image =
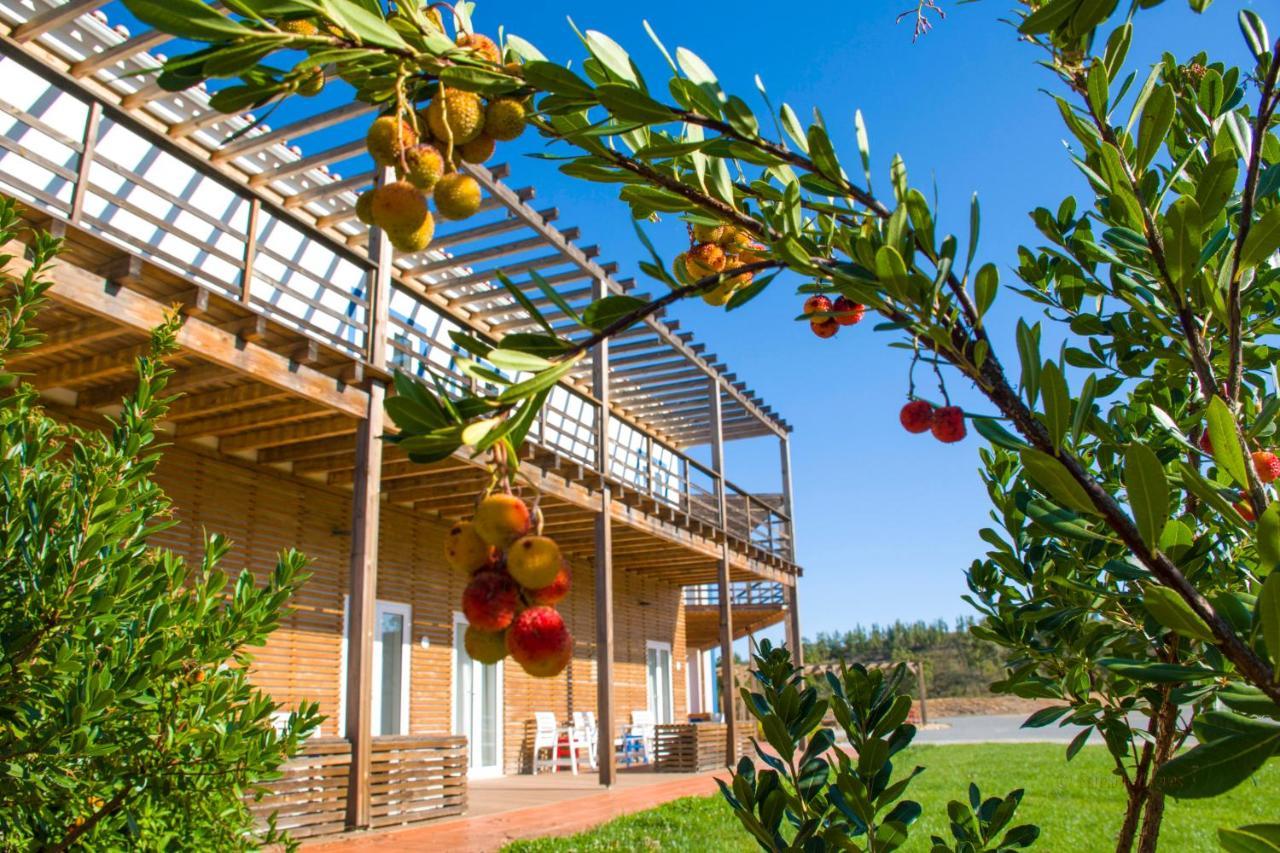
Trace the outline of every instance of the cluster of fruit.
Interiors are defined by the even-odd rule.
[[[1280,476],[1280,458],[1275,453],[1263,450],[1251,452],[1251,460],[1259,481],[1265,485],[1275,482]],[[1252,507],[1247,500],[1242,499],[1235,506],[1238,513],[1247,521],[1251,522],[1256,520]],[[1200,448],[1207,454],[1212,457],[1213,453],[1213,446],[1207,429],[1201,436],[1198,442]]]
[[[761,262],[767,258],[765,246],[753,241],[748,232],[729,224],[710,225],[696,224],[690,228],[691,248],[675,257],[674,264],[677,279],[688,280],[692,283],[722,273],[728,274],[717,286],[701,293],[706,304],[718,307],[726,304],[735,293],[750,284],[755,274],[749,271],[733,274],[735,270],[747,265]]]
[[[496,663],[509,655],[532,677],[554,677],[563,671],[572,657],[573,639],[555,605],[569,593],[570,571],[555,541],[535,530],[533,515],[525,503],[513,495],[498,493],[487,496],[479,503],[472,521],[458,523],[449,531],[445,544],[446,561],[454,568],[469,573],[471,578],[462,595],[462,609],[468,621],[463,643],[470,658],[486,664]]]
[[[481,185],[474,178],[457,170],[461,163],[481,164],[492,158],[497,143],[518,139],[526,125],[526,103],[516,97],[487,98],[441,84],[427,106],[407,115],[385,114],[373,121],[366,138],[366,149],[379,166],[395,168],[398,180],[363,193],[357,200],[356,215],[363,223],[381,228],[395,248],[409,254],[427,249],[434,234],[435,223],[428,206],[429,194],[439,216],[447,220],[463,220],[477,213],[482,203]],[[498,46],[486,36],[461,33],[455,41],[496,65],[502,60]]]
[[[953,443],[962,440],[966,434],[964,414],[960,407],[952,406],[935,407],[932,403],[924,400],[911,400],[900,410],[900,422],[908,432],[916,434],[930,431],[937,440],[946,443]]]
[[[824,339],[833,337],[841,327],[855,325],[862,321],[865,315],[865,306],[855,302],[842,295],[833,302],[827,295],[814,295],[805,300],[802,312],[807,315],[815,315],[810,317],[810,327],[814,334]]]

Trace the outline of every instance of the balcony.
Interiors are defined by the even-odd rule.
[[[538,326],[495,277],[505,271],[563,334],[577,334],[541,286],[549,286],[576,311],[600,294],[629,292],[633,284],[613,278],[615,265],[596,262],[596,248],[575,246],[578,228],[556,229],[556,208],[533,208],[534,189],[506,185],[507,167],[466,167],[486,191],[481,214],[464,223],[441,223],[431,250],[416,256],[380,256],[354,212],[355,195],[376,177],[359,155],[370,109],[350,103],[275,129],[211,111],[204,91],[167,93],[155,85],[157,34],[126,35],[93,9],[106,3],[0,0],[0,17],[13,26],[2,46],[6,88],[0,96],[0,189],[27,201],[39,219],[68,236],[68,263],[103,277],[108,290],[134,289],[157,305],[178,301],[186,314],[234,335],[237,345],[255,344],[334,380],[308,385],[309,399],[246,388],[242,401],[176,424],[175,436],[339,486],[355,481],[350,440],[358,428],[360,391],[398,370],[454,391],[474,382],[457,369],[461,353],[449,333],[466,329],[494,340]],[[796,574],[788,497],[753,495],[724,478],[717,441],[774,436],[786,447],[790,426],[676,325],[656,317],[614,339],[607,365],[588,360],[558,387],[529,439],[526,463],[544,495],[548,524],[570,549],[591,560],[595,543],[591,524],[602,484],[612,487],[618,558],[623,567],[677,583],[711,583],[726,546],[735,580],[787,580]],[[429,469],[413,465],[391,450],[379,486],[386,499],[450,519],[467,515],[484,483],[484,473],[464,457]],[[53,371],[46,385],[70,393],[75,408],[89,411],[111,404],[123,388],[119,369],[97,374],[52,359],[31,366]],[[93,357],[116,368],[127,363],[116,340],[84,344]],[[223,388],[213,373],[190,376],[184,370],[176,384],[187,391]],[[698,445],[712,446],[713,465],[697,462],[688,451]],[[607,376],[607,410],[594,383],[598,373]],[[91,316],[68,304],[69,316],[87,324]]]
[[[734,641],[786,620],[790,609],[786,587],[777,582],[737,582],[729,586]],[[691,649],[704,650],[721,644],[720,628],[721,596],[718,585],[686,586],[683,592],[686,621],[686,642]]]

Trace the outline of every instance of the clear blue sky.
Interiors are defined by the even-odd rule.
[[[1054,210],[1061,199],[1085,188],[1065,156],[1056,106],[1040,89],[1054,85],[1050,74],[1034,64],[1039,52],[1017,42],[1011,27],[998,21],[1011,4],[996,0],[961,6],[942,0],[948,18],[913,46],[910,25],[893,20],[911,1],[850,3],[846,0],[814,0],[792,8],[755,2],[543,3],[481,1],[475,20],[478,31],[495,34],[499,25],[535,43],[550,59],[580,63],[585,51],[565,19],[607,33],[629,50],[653,84],[661,84],[665,65],[642,28],[646,18],[671,50],[685,45],[712,66],[727,90],[740,94],[764,115],[752,78],[760,73],[775,103],[787,100],[803,118],[820,108],[850,173],[859,172],[853,133],[853,110],[861,109],[869,125],[876,189],[887,188],[889,160],[896,151],[906,159],[912,183],[929,194],[936,183],[941,205],[940,233],[955,232],[965,241],[970,195],[979,192],[984,221],[978,262],[996,262],[1008,284],[1018,244],[1037,242],[1026,212],[1041,204]],[[977,474],[979,439],[948,446],[902,431],[896,416],[905,399],[907,358],[868,322],[821,341],[792,318],[800,312],[793,281],[779,279],[768,293],[732,315],[693,301],[671,312],[794,426],[793,461],[799,558],[806,571],[801,587],[801,616],[805,635],[898,619],[952,619],[967,612],[963,571],[985,548],[976,531],[989,520],[986,495]],[[641,251],[615,187],[569,180],[548,164],[519,155],[543,147],[532,133],[500,150],[497,161],[511,163],[513,185],[536,184],[539,206],[559,206],[561,226],[581,225],[583,244],[600,244],[602,260],[618,260],[621,277],[636,275]],[[1166,49],[1182,60],[1201,49],[1218,59],[1244,64],[1245,54],[1235,21],[1240,8],[1269,9],[1262,0],[1217,0],[1206,15],[1191,14],[1185,0],[1167,0],[1161,8],[1141,13],[1129,62],[1141,78]],[[777,442],[756,440],[729,446],[726,465],[729,479],[752,490],[777,491]],[[1010,330],[1025,304],[1004,293],[988,319],[1006,363],[1015,362]],[[667,259],[683,248],[683,227],[668,219],[650,230]],[[990,409],[957,379],[948,386],[969,411]],[[272,118],[277,126],[320,102],[295,99]],[[128,19],[117,3],[107,9],[114,22]],[[920,370],[921,390],[932,393],[930,376]]]

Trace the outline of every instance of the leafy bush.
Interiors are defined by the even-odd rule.
[[[315,705],[303,705],[277,730],[271,718],[278,706],[248,681],[249,649],[266,641],[306,574],[301,554],[285,552],[264,587],[246,569],[233,583],[218,566],[229,545],[222,537],[209,536],[198,566],[148,543],[151,536],[173,524],[167,499],[151,478],[159,457],[154,426],[171,401],[163,395],[169,371],[158,360],[173,348],[178,318],[154,331],[150,356],[137,359],[138,388],[106,431],[85,430],[50,417],[39,405],[35,390],[4,373],[0,412],[0,779],[0,847],[11,850],[62,850],[79,843],[97,849],[236,849],[258,844],[243,796],[287,759],[320,721]],[[28,262],[5,255],[0,263],[0,354],[36,346],[41,336],[31,323],[49,285],[43,276],[59,251],[58,241],[36,233]],[[0,198],[0,247],[15,239],[20,224],[13,200]]]
[[[822,698],[794,664],[788,651],[763,641],[752,674],[760,690],[741,689],[748,711],[758,720],[767,749],[756,743],[757,758],[768,767],[757,772],[751,757],[742,756],[731,784],[717,780],[723,794],[742,824],[767,851],[864,850],[873,853],[895,850],[907,840],[910,827],[923,811],[919,803],[902,798],[921,766],[895,779],[893,757],[910,745],[917,730],[906,721],[912,701],[901,689],[907,671],[901,665],[889,673],[855,665],[827,675],[830,699]],[[996,835],[1009,824],[1023,794],[1017,790],[1004,799],[975,804],[976,816],[955,801],[949,806],[958,853],[1028,847],[1038,838],[1038,829],[1026,825],[1009,830],[995,847]],[[818,726],[830,708],[849,749],[838,743],[836,730]],[[944,841],[935,837],[934,850],[949,850]]]

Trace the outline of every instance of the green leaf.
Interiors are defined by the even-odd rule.
[[[1073,478],[1066,467],[1056,458],[1034,448],[1026,447],[1021,450],[1022,463],[1029,477],[1054,500],[1066,508],[1079,512],[1092,515],[1099,514],[1081,484]]]
[[[408,48],[407,44],[395,29],[389,25],[381,13],[354,3],[337,0],[317,0],[325,13],[336,23],[360,38],[363,42],[394,50],[402,50]]]
[[[877,251],[875,257],[875,271],[878,278],[892,296],[899,301],[906,301],[908,275],[906,265],[902,257],[894,247],[889,245],[883,245]]]
[[[608,36],[595,30],[587,30],[585,40],[589,51],[615,78],[637,86],[642,84],[626,51]]]
[[[1218,828],[1219,845],[1228,853],[1280,853],[1280,824],[1253,824],[1234,829],[1228,828]]]
[[[1210,400],[1207,410],[1207,423],[1215,461],[1242,487],[1247,487],[1248,483],[1244,459],[1236,429],[1236,422],[1234,416],[1225,402],[1215,394]]]
[[[611,295],[595,301],[588,305],[583,312],[583,323],[588,327],[596,331],[601,331],[627,315],[644,308],[648,304],[645,300],[626,295]]]
[[[1176,798],[1204,798],[1217,796],[1237,786],[1258,771],[1280,744],[1280,727],[1269,727],[1265,730],[1245,732],[1198,745],[1174,758],[1161,767],[1154,778],[1157,787]]]
[[[1252,225],[1243,247],[1241,257],[1241,269],[1260,265],[1280,248],[1280,207],[1273,207]]]
[[[618,119],[647,123],[663,123],[673,121],[674,115],[668,107],[632,86],[619,83],[601,83],[596,90],[600,104]]]
[[[1251,10],[1243,10],[1239,13],[1238,21],[1241,31],[1256,61],[1261,62],[1264,56],[1271,51],[1271,42],[1265,24],[1259,16]]]
[[[142,22],[160,31],[176,37],[208,42],[229,40],[249,35],[251,31],[234,20],[222,14],[202,0],[123,0],[128,11]]]
[[[549,334],[554,335],[554,329],[524,292],[510,280],[505,273],[498,271],[496,276],[506,289],[522,306],[532,319],[538,322]]]
[[[554,385],[570,372],[581,358],[574,358],[556,364],[552,367],[518,383],[512,384],[499,394],[495,399],[499,403],[513,402],[528,397]]]
[[[1193,280],[1200,270],[1200,258],[1202,246],[1202,219],[1200,209],[1194,198],[1182,196],[1172,205],[1166,214],[1163,232],[1167,264],[1174,286],[1180,294],[1187,294],[1191,289]]]
[[[1041,385],[1045,425],[1050,435],[1055,451],[1060,452],[1071,416],[1071,402],[1065,379],[1058,365],[1051,361],[1046,361],[1041,372]]]
[[[1274,666],[1280,666],[1280,572],[1273,571],[1263,582],[1257,603],[1257,618],[1260,622],[1268,653]]]
[[[1155,453],[1143,443],[1133,443],[1125,450],[1124,480],[1130,506],[1133,512],[1135,522],[1144,541],[1152,551],[1156,549],[1168,518],[1171,493],[1163,467]]]
[[[594,89],[585,81],[569,69],[554,63],[543,61],[534,61],[521,65],[521,70],[527,82],[540,90],[575,99],[594,100],[595,96]]]
[[[1272,502],[1265,509],[1254,528],[1255,542],[1260,561],[1258,575],[1271,574],[1280,562],[1280,502]],[[1280,645],[1274,649],[1280,654]]]
[[[972,422],[976,431],[994,445],[1016,451],[1020,451],[1028,447],[1026,443],[1015,435],[1002,427],[995,419],[984,417],[973,417]]]
[[[1211,643],[1215,642],[1214,636],[1206,623],[1196,614],[1179,594],[1168,587],[1152,585],[1145,587],[1143,603],[1152,616],[1164,626],[1183,635]]]
[[[1051,0],[1026,17],[1019,27],[1019,32],[1025,35],[1034,35],[1048,33],[1067,23],[1076,10],[1079,0]]]
[[[994,302],[998,291],[999,283],[999,275],[997,267],[989,262],[978,269],[975,280],[975,298],[976,308],[979,318],[984,316]]]
[[[1219,152],[1205,167],[1196,186],[1195,198],[1200,210],[1202,222],[1212,222],[1223,209],[1233,194],[1238,174],[1238,161],[1231,152]]]
[[[1155,683],[1172,683],[1197,681],[1221,677],[1223,673],[1212,669],[1176,664],[1114,658],[1099,658],[1097,663],[1107,669],[1131,680]]]
[[[869,192],[871,187],[871,176],[869,140],[864,118],[860,110],[855,110],[855,137]]]
[[[551,367],[553,363],[546,359],[536,355],[521,351],[512,349],[497,348],[490,351],[487,357],[492,364],[500,369],[512,371],[537,372]]]
[[[460,330],[449,331],[449,338],[461,349],[479,358],[485,358],[492,351],[493,347],[468,333]]]
[[[1053,533],[1069,538],[1090,541],[1109,541],[1106,537],[1093,532],[1089,527],[1078,515],[1040,498],[1028,498],[1019,502],[1019,506],[1029,519]]]
[[[838,159],[826,131],[821,125],[814,123],[809,127],[807,136],[810,154],[820,173],[833,180],[841,179],[842,172]]]
[[[1151,94],[1143,110],[1138,127],[1138,140],[1134,166],[1139,173],[1144,172],[1159,150],[1172,125],[1175,113],[1175,97],[1172,87],[1168,85],[1159,85]]]

